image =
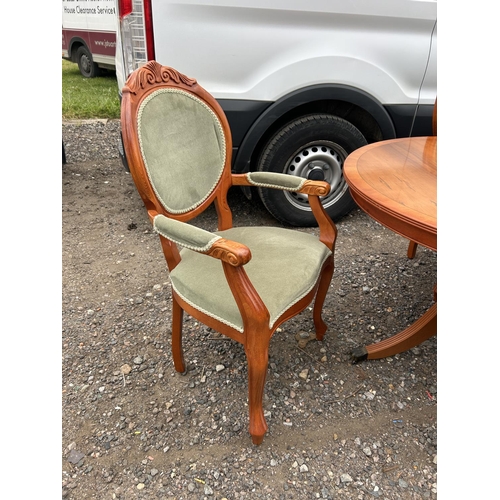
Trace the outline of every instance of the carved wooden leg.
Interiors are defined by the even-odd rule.
[[[322,312],[325,299],[329,289],[334,270],[334,261],[332,255],[329,260],[324,265],[320,279],[313,309],[313,319],[315,327],[316,339],[320,341],[322,340],[327,329],[327,325],[322,318]]]
[[[182,344],[182,337],[183,311],[182,307],[178,303],[174,295],[173,294],[172,301],[173,306],[172,313],[172,352],[174,364],[176,371],[182,373],[186,373],[186,368],[183,355]]]
[[[420,318],[411,325],[402,331],[380,342],[366,346],[362,346],[355,349],[352,354],[352,360],[354,363],[369,359],[378,359],[394,355],[410,349],[414,347],[437,334],[437,303],[434,303]]]
[[[418,244],[415,242],[410,240],[407,252],[407,255],[409,259],[413,259],[415,257]]]
[[[268,352],[269,336],[264,340],[258,337],[263,337],[255,332],[248,332],[246,337],[245,350],[247,358],[248,366],[249,414],[249,431],[252,437],[252,442],[256,445],[261,444],[268,427],[264,416],[263,407],[263,398],[264,388],[268,365]]]

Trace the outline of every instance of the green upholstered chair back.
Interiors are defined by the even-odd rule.
[[[214,111],[196,96],[182,89],[174,88],[159,88],[150,94],[142,101],[137,114],[137,128],[141,154],[149,179],[157,197],[167,211],[173,214],[182,214],[193,210],[208,198],[218,183],[223,173],[226,160],[226,141],[221,123]]]

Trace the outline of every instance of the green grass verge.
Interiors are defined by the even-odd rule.
[[[120,117],[120,106],[116,76],[114,72],[108,72],[99,77],[91,78],[84,78],[79,71],[77,64],[62,59],[62,115],[63,119],[91,119],[95,118],[104,119],[114,119]]]

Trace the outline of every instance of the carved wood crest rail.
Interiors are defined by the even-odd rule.
[[[132,74],[123,89],[123,93],[128,92],[136,94],[139,89],[144,89],[148,86],[163,82],[168,84],[171,81],[176,84],[182,83],[187,86],[192,87],[197,84],[196,80],[189,77],[168,66],[163,66],[155,61],[150,61]]]

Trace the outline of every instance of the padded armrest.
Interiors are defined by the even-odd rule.
[[[189,224],[165,217],[164,215],[158,214],[153,220],[153,226],[156,232],[173,242],[181,246],[191,250],[204,253],[210,250],[215,242],[222,238],[212,233]]]
[[[246,174],[249,183],[257,187],[265,187],[282,189],[292,191],[299,191],[307,180],[304,178],[286,174],[267,172],[250,172]]]
[[[168,218],[161,214],[157,214],[153,220],[153,226],[155,231],[162,236],[176,244],[193,251],[205,254],[228,263],[232,266],[236,267],[246,264],[251,258],[251,254],[248,247],[240,243],[226,239],[207,231],[187,223]]]
[[[330,185],[325,181],[315,181],[296,176],[281,173],[265,172],[249,172],[245,174],[237,174],[233,175],[233,184],[238,185],[247,185],[251,186],[278,189],[311,195],[322,196],[326,196],[330,190]]]

